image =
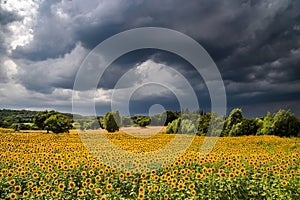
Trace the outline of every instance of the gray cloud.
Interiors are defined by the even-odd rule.
[[[35,95],[49,95],[72,89],[76,73],[83,59],[91,49],[110,36],[119,32],[132,28],[147,26],[158,26],[174,29],[190,36],[202,44],[217,64],[225,83],[229,107],[241,106],[247,108],[251,105],[260,105],[265,113],[265,108],[275,107],[279,108],[281,103],[300,101],[299,92],[300,73],[299,69],[300,57],[300,2],[296,0],[269,0],[261,1],[241,0],[225,1],[213,0],[209,1],[205,0],[183,2],[178,0],[157,1],[159,0],[147,1],[137,0],[128,2],[120,0],[112,1],[86,1],[75,0],[71,1],[44,1],[38,6],[32,33],[32,39],[24,45],[19,45],[9,53],[11,37],[11,31],[8,27],[14,21],[24,21],[24,17],[20,16],[16,13],[1,10],[0,19],[1,28],[0,33],[0,51],[3,52],[0,74],[1,82],[6,84],[11,83],[12,79],[8,78],[4,64],[5,59],[12,59],[17,66],[17,72],[13,80]],[[188,79],[198,93],[198,98],[202,100],[204,107],[209,107],[208,93],[204,82],[189,63],[175,55],[161,51],[149,50],[142,50],[129,53],[123,56],[109,67],[98,86],[106,90],[112,89],[120,77],[133,67],[149,59],[157,63],[161,63],[173,67]],[[174,101],[169,99],[166,104],[173,105]],[[294,103],[290,103],[290,107],[297,109]],[[151,102],[148,97],[145,101]]]

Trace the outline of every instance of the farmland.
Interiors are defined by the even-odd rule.
[[[204,136],[196,136],[185,153],[171,163],[160,168],[138,172],[126,170],[108,165],[92,156],[82,142],[77,132],[72,131],[68,134],[14,133],[0,133],[0,147],[1,151],[0,168],[0,199],[118,199],[283,199],[300,199],[300,167],[299,163],[300,141],[296,138],[282,138],[275,136],[255,136],[225,137],[219,138],[216,144],[208,155],[202,155],[199,149],[204,140]],[[159,133],[150,137],[137,137],[121,132],[106,134],[110,141],[119,147],[129,152],[144,153],[158,150],[174,139],[175,135]],[[87,135],[96,133],[86,132],[81,134]],[[181,134],[182,139],[189,136]]]

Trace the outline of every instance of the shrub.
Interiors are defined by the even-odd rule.
[[[181,133],[193,134],[197,132],[197,130],[195,125],[192,120],[187,119],[183,119],[181,122],[181,126],[180,127],[181,129]]]
[[[176,119],[169,123],[167,127],[166,128],[166,133],[169,134],[177,133],[179,131],[179,127],[181,122],[181,118],[177,118],[179,119]]]
[[[115,118],[112,112],[108,112],[104,117],[103,124],[104,128],[109,132],[114,132],[119,130],[119,127],[115,120]]]

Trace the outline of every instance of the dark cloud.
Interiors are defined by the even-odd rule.
[[[40,93],[51,94],[57,89],[72,89],[76,73],[85,55],[98,44],[112,35],[133,28],[151,26],[170,28],[186,34],[200,43],[207,51],[218,66],[225,83],[229,107],[259,105],[263,108],[278,107],[280,103],[300,101],[299,89],[300,71],[299,67],[300,61],[300,1],[296,0],[241,0],[226,1],[212,0],[194,0],[183,2],[179,0],[172,0],[133,1],[127,2],[119,0],[113,1],[43,1],[38,10],[36,25],[33,29],[33,40],[26,45],[19,46],[9,55],[19,66],[18,83],[24,86],[27,90]],[[193,86],[203,107],[209,108],[210,104],[207,89],[202,78],[188,62],[176,55],[158,50],[148,49],[130,52],[116,60],[105,72],[98,86],[106,90],[112,89],[122,75],[134,67],[148,60],[167,65],[172,67],[182,74]],[[20,19],[16,13],[0,12],[0,24],[5,28],[0,31],[0,51],[6,52],[5,39],[9,37],[7,26],[12,22]],[[149,99],[134,101],[135,112],[144,112],[146,107],[157,98]],[[168,99],[164,103],[170,107],[176,107],[175,99]],[[5,79],[5,72],[1,67],[0,78]],[[295,107],[296,103],[291,103],[290,107]],[[81,51],[77,50],[80,43]]]
[[[3,26],[4,26],[12,22],[17,21],[21,19],[21,17],[14,13],[4,10],[0,7],[0,25]]]

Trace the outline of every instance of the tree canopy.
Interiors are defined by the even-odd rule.
[[[62,114],[52,110],[53,111],[46,111],[48,110],[37,113],[34,117],[34,122],[37,127],[42,130],[47,130],[47,132],[51,131],[55,133],[58,133],[69,132],[69,131],[72,127],[72,120],[66,116]]]

